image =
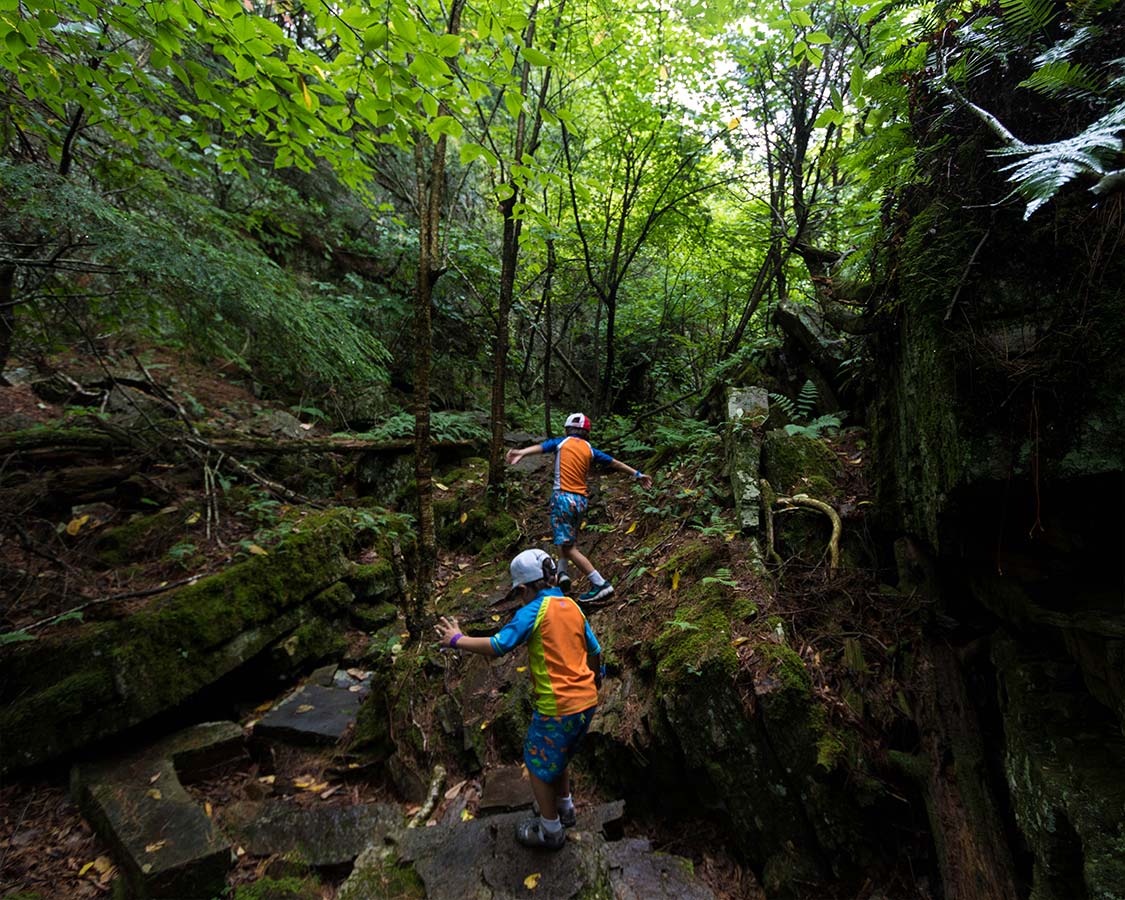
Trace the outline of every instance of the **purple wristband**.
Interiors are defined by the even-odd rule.
[[[450,638],[449,643],[449,648],[455,648],[458,642],[463,636],[462,632],[458,632]]]

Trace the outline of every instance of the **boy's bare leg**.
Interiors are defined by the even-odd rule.
[[[565,544],[559,546],[560,555],[568,561],[573,563],[587,578],[594,570],[593,566],[587,558],[579,551],[574,544]]]
[[[553,786],[556,798],[569,796],[571,792],[568,769],[564,769],[563,772]]]
[[[555,785],[548,784],[529,772],[529,778],[534,797],[539,809],[540,816],[547,819],[556,819],[558,815],[556,800],[557,794]]]

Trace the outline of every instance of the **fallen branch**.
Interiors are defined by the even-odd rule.
[[[37,621],[17,629],[19,631],[27,631],[38,628],[96,605],[128,599],[134,599],[164,593],[179,587],[192,584],[206,577],[206,573],[201,573],[173,582],[167,583],[157,587],[108,596],[91,600],[72,608]]]
[[[416,828],[423,824],[432,814],[440,797],[446,776],[446,769],[438,763],[434,769],[428,795],[422,806],[415,814],[407,825],[407,828]]]
[[[800,507],[810,508],[821,512],[828,516],[832,524],[832,531],[828,547],[830,558],[830,571],[834,571],[838,568],[839,560],[839,542],[842,531],[842,522],[840,516],[829,504],[804,494],[798,494],[791,497],[777,497],[774,503],[789,509]],[[767,536],[770,542],[768,550],[771,554],[771,558],[777,556],[772,541],[772,515],[767,518]]]

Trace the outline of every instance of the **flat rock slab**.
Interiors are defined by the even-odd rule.
[[[111,847],[135,895],[158,898],[212,897],[223,891],[232,856],[230,844],[199,805],[185,791],[180,777],[198,777],[213,768],[245,757],[244,733],[236,723],[209,723],[182,731],[127,759],[77,766],[71,771],[72,791],[85,818]]]
[[[223,812],[222,825],[246,851],[255,856],[288,855],[309,867],[331,867],[351,864],[367,845],[381,842],[386,834],[402,825],[403,817],[400,808],[386,804],[359,804],[351,806],[326,806],[304,807],[282,800],[268,800],[262,803],[245,802],[233,804]]]
[[[506,766],[487,772],[484,781],[479,809],[480,815],[531,808],[532,798],[530,783],[523,766]]]
[[[695,878],[691,863],[684,858],[653,851],[647,839],[628,839],[606,844],[606,855],[609,865],[609,879],[614,900],[715,900],[714,892]]]
[[[378,900],[390,896],[423,896],[430,900],[462,900],[468,898],[566,900],[589,894],[611,881],[619,897],[713,900],[713,895],[692,877],[690,862],[675,857],[652,852],[646,841],[630,841],[620,845],[607,841],[599,828],[622,817],[624,804],[619,801],[581,813],[576,828],[569,830],[566,844],[559,852],[525,848],[515,840],[515,826],[528,817],[526,813],[503,814],[450,825],[405,830],[388,834],[388,844],[374,844],[359,856],[352,874],[340,890],[338,900]],[[404,884],[413,881],[413,894],[403,889]]]
[[[336,744],[355,721],[361,703],[361,693],[333,685],[329,687],[316,684],[306,684],[280,702],[254,726],[254,737],[272,738],[299,744]]]

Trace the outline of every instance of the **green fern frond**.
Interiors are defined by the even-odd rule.
[[[994,156],[1020,157],[1002,167],[1002,171],[1010,172],[1009,179],[1015,186],[1014,192],[1029,201],[1023,217],[1029,218],[1035,211],[1054,197],[1061,188],[1077,177],[1085,175],[1103,176],[1112,169],[1119,167],[1123,149],[1122,135],[1125,131],[1125,101],[1076,136],[1048,144],[1029,145],[1025,144],[993,151]]]
[[[1100,80],[1095,72],[1087,65],[1063,60],[1059,60],[1047,64],[1020,83],[1020,87],[1026,87],[1050,97],[1071,96],[1078,97],[1096,94],[1100,88]]]
[[[769,392],[769,399],[790,418],[795,418],[797,414],[793,400],[785,395],[773,392]]]
[[[1006,25],[1015,36],[1022,39],[1030,38],[1038,33],[1044,35],[1058,13],[1054,0],[1000,0],[1000,5]]]
[[[799,418],[807,420],[811,415],[816,405],[818,398],[818,389],[813,381],[810,379],[806,381],[801,390],[795,404],[797,414]]]
[[[1080,49],[1102,34],[1103,29],[1093,26],[1084,26],[1064,41],[1060,41],[1041,53],[1033,60],[1033,64],[1036,68],[1060,61],[1067,60],[1076,55]]]

